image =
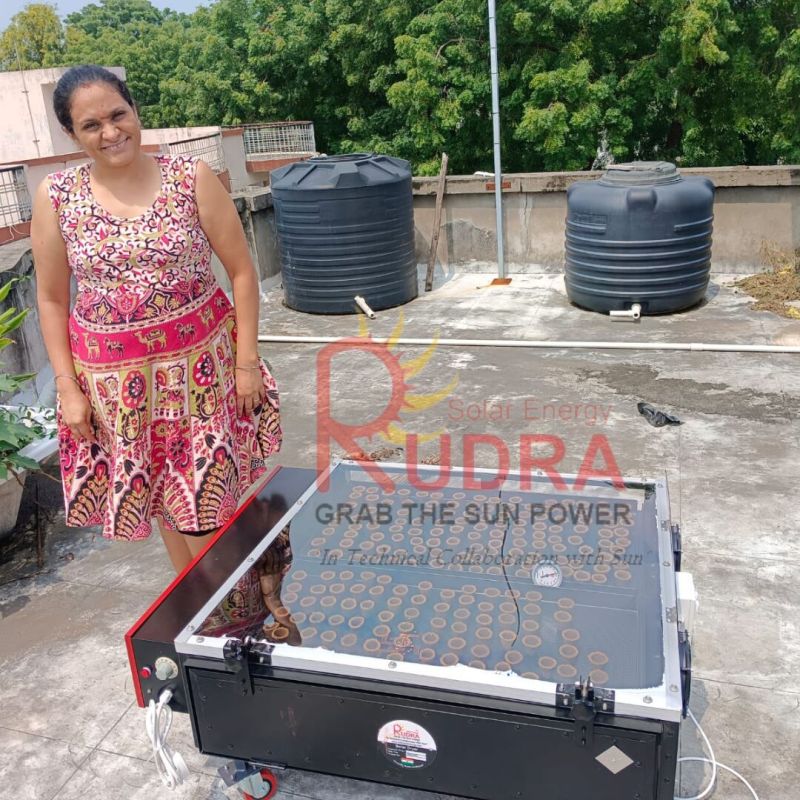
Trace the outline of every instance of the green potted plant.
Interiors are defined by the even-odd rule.
[[[27,472],[39,469],[39,460],[55,451],[57,443],[53,438],[55,431],[55,413],[53,409],[30,408],[17,405],[1,405],[0,410],[0,539],[12,531],[16,522]],[[0,351],[15,342],[8,335],[19,328],[28,314],[28,309],[20,310],[12,307],[0,313]],[[10,375],[0,367],[0,394],[7,396],[18,392],[35,374]],[[0,288],[0,304],[5,301],[14,285],[22,279],[14,278]]]

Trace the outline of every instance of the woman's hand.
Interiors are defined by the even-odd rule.
[[[76,438],[84,438],[93,443],[96,441],[91,421],[92,415],[91,403],[76,384],[73,387],[60,392],[61,415],[63,423],[67,425]]]
[[[254,409],[263,403],[265,391],[260,366],[236,366],[237,413],[241,416],[251,415]]]

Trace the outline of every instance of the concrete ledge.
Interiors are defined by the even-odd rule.
[[[246,210],[256,212],[272,208],[273,202],[271,191],[268,187],[253,187],[248,189],[235,192],[232,197],[236,206],[240,213]]]
[[[800,186],[800,165],[781,166],[738,166],[707,168],[691,168],[679,169],[682,175],[707,177],[719,188],[735,187]],[[577,172],[513,173],[503,175],[503,194],[565,192],[570,185],[578,181],[595,180],[602,176],[602,171],[575,171]],[[484,194],[495,191],[494,181],[491,177],[471,175],[447,176],[446,194]],[[436,195],[438,177],[414,177],[413,182],[414,195]]]
[[[683,174],[707,176],[717,185],[712,253],[712,271],[716,273],[754,273],[770,266],[764,252],[792,253],[800,247],[800,166],[764,166],[682,170]],[[513,174],[503,177],[505,248],[508,272],[518,273],[550,273],[563,271],[567,188],[575,181],[600,178],[601,172],[566,172],[554,173]],[[496,260],[496,249],[494,179],[478,176],[449,176],[447,180],[437,259],[443,267],[461,270],[485,269]],[[261,187],[243,191],[234,198],[251,242],[258,238],[259,270],[263,279],[279,272],[271,190]],[[413,178],[417,262],[426,264],[431,240],[437,178]]]
[[[708,177],[716,186],[712,254],[713,272],[752,273],[770,266],[764,252],[793,253],[800,248],[800,165],[781,166],[727,167],[680,170],[684,175]],[[503,176],[505,252],[510,271],[549,271],[563,269],[568,187],[577,181],[598,179],[602,172],[576,172],[512,174]],[[468,263],[493,261],[496,257],[494,180],[490,177],[471,175],[447,177],[442,225],[437,258],[442,265],[462,268]],[[437,178],[417,178],[413,180],[415,222],[417,231],[416,252],[418,261],[426,262],[431,239]]]
[[[248,155],[246,158],[246,169],[248,173],[268,173],[283,166],[297,162],[307,160],[316,154],[311,153],[298,153],[284,156],[278,155]]]

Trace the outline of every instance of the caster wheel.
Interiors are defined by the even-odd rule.
[[[278,781],[274,774],[268,769],[264,768],[260,772],[261,779],[264,786],[265,793],[261,793],[254,795],[242,790],[243,800],[270,800],[276,794],[278,787]]]

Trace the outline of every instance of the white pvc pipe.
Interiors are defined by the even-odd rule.
[[[649,350],[760,353],[800,354],[800,346],[776,345],[752,345],[734,344],[666,342],[637,342],[512,340],[496,339],[443,339],[421,338],[402,338],[393,340],[393,344],[412,346],[429,346],[433,344],[444,346],[467,347],[493,347],[547,349],[628,350]],[[258,342],[320,344],[326,344],[342,341],[342,336],[314,336],[258,335]],[[386,343],[388,338],[372,338],[373,342]]]
[[[609,315],[612,320],[631,320],[636,321],[640,319],[641,315],[641,305],[635,302],[628,310],[610,310]]]
[[[358,306],[369,319],[376,319],[376,314],[367,303],[365,299],[361,296],[355,296],[354,300]]]
[[[499,87],[496,24],[496,5],[495,0],[488,0],[490,54],[492,109],[493,140],[494,148],[494,167],[497,251],[498,277],[502,279],[506,277],[504,254],[504,233],[502,203],[502,179],[500,129],[499,102]]]

